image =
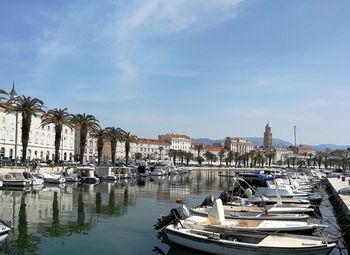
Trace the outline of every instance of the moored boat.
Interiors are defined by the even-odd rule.
[[[27,180],[23,175],[22,173],[18,172],[11,172],[9,173],[4,175],[3,178],[3,186],[8,187],[27,187],[31,185],[31,181]]]
[[[0,221],[0,242],[4,241],[7,237],[9,232],[12,228],[13,227],[12,225],[1,220]]]
[[[316,237],[284,234],[262,234],[254,232],[238,232],[234,234],[222,234],[212,231],[200,230],[182,226],[179,224],[172,224],[165,227],[164,231],[169,241],[173,243],[193,249],[208,253],[221,255],[244,254],[297,254],[301,255],[318,254],[329,254],[334,248],[336,244],[330,241],[326,241],[325,239]]]
[[[32,186],[39,186],[43,184],[44,182],[45,181],[41,178],[38,178],[31,174],[32,173],[27,172],[23,172],[23,176],[28,180],[30,181]]]
[[[183,225],[189,226],[196,229],[207,230],[224,233],[240,231],[274,232],[275,233],[279,232],[288,233],[309,234],[313,233],[317,229],[321,229],[327,227],[326,225],[314,224],[309,222],[303,221],[274,220],[266,220],[257,218],[253,219],[225,219],[224,210],[221,200],[217,199],[214,204],[211,210],[209,211],[208,216],[198,216],[186,215],[189,217],[182,217],[186,218],[181,221],[182,226]],[[178,210],[188,211],[183,204]],[[183,213],[184,216],[187,213]]]

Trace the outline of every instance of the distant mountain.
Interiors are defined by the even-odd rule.
[[[200,138],[193,138],[192,141],[198,143],[200,143],[206,145],[218,144],[222,144],[223,146],[225,139],[218,139]],[[263,138],[261,137],[246,137],[244,138],[251,142],[256,146],[262,146],[263,144]],[[292,143],[291,143],[287,141],[276,138],[273,138],[273,145],[286,146],[292,146]]]
[[[348,148],[350,148],[350,145],[346,145],[326,144],[322,144],[318,145],[308,145],[312,147],[317,151],[326,151],[327,149],[334,150],[344,150]],[[193,138],[192,141],[206,145],[220,144],[223,145],[225,139],[219,139],[199,138]],[[292,146],[294,145],[288,141],[276,138],[273,138],[273,145],[281,146],[285,147]],[[255,145],[259,147],[263,145],[263,138],[261,137],[246,137],[244,138],[251,142]]]
[[[224,139],[217,139],[201,138],[192,138],[192,141],[196,143],[200,143],[204,145],[211,145],[215,143],[216,145],[216,143],[220,143],[222,146],[224,142]]]
[[[317,151],[326,151],[326,149],[335,150],[345,150],[350,147],[349,145],[343,145],[327,144],[319,144],[321,145],[313,146]]]

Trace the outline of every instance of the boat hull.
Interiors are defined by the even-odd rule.
[[[254,219],[275,220],[279,220],[300,221],[307,221],[310,217],[309,215],[305,214],[276,214],[270,213],[266,215],[267,214],[256,212],[240,212],[239,211],[235,212],[225,213],[225,218],[230,219]],[[209,209],[203,208],[191,208],[190,211],[194,214],[196,215],[207,216],[208,214]]]
[[[27,180],[4,180],[3,182],[3,186],[10,187],[27,187],[31,185],[31,182]]]
[[[335,245],[326,245],[319,247],[314,247],[296,248],[264,247],[248,246],[241,243],[228,242],[217,240],[207,237],[200,237],[188,235],[182,233],[173,229],[166,228],[165,231],[167,237],[170,242],[192,249],[208,253],[220,255],[224,255],[241,254],[239,255],[262,254],[266,255],[269,254],[285,254],[283,255],[290,254],[307,255],[314,254],[321,255],[328,254],[332,251]]]

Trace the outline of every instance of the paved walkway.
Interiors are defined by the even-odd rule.
[[[328,180],[331,185],[336,192],[338,192],[340,188],[349,187],[349,183],[350,177],[346,177],[344,182],[341,178],[328,178]],[[350,196],[346,195],[342,195],[338,194],[339,196],[342,200],[345,206],[347,206],[348,210],[349,213],[350,211]]]

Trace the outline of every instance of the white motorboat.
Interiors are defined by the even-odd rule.
[[[30,181],[32,186],[38,186],[43,185],[44,181],[42,178],[38,178],[33,175],[29,172],[23,172],[23,175],[26,179]]]
[[[72,168],[68,168],[63,171],[62,170],[62,174],[64,177],[66,182],[79,182],[82,180],[79,177],[78,171],[74,170],[76,169],[74,168],[70,167]]]
[[[157,168],[155,169],[149,173],[149,176],[163,176],[167,175],[167,172],[164,170],[160,168]]]
[[[172,224],[166,227],[164,231],[169,241],[173,243],[193,249],[208,253],[221,255],[244,254],[286,254],[284,255],[291,254],[305,255],[316,254],[329,254],[337,244],[318,237],[297,235],[281,234],[262,234],[255,232],[239,232],[232,234],[221,234],[216,232],[196,229],[183,226],[179,224],[174,225]]]
[[[272,205],[264,207],[260,207],[251,205],[250,206],[236,205],[224,205],[225,217],[229,218],[232,216],[236,216],[246,212],[254,215],[265,214],[269,214],[267,215],[274,214],[311,214],[315,213],[313,208],[298,207],[278,207],[278,205]],[[212,207],[211,205],[207,205],[200,207],[195,207],[191,208],[192,212],[198,215],[208,215],[208,214]]]
[[[117,178],[113,171],[113,167],[97,167],[95,170],[95,174],[100,178],[105,181],[115,181]]]
[[[223,233],[242,231],[275,232],[306,234],[311,234],[317,229],[321,229],[327,227],[326,225],[315,224],[303,221],[267,220],[255,218],[256,219],[225,219],[224,210],[221,199],[217,199],[208,214],[208,216],[197,216],[185,215],[188,209],[183,205],[177,208],[171,210],[183,211],[182,215],[189,216],[184,218],[180,221],[181,225],[197,229],[206,230]],[[159,222],[163,222],[162,217]]]
[[[0,221],[0,242],[4,241],[7,238],[8,234],[12,227],[11,225],[1,220]]]
[[[132,178],[136,177],[136,173],[135,173],[133,168],[122,166],[124,167],[114,167],[110,170],[113,172],[117,179],[125,179]]]
[[[314,204],[320,204],[322,200],[322,196],[296,190],[292,185],[284,185],[280,188],[274,177],[270,176],[265,176],[259,173],[255,174],[239,174],[240,178],[238,180],[235,184],[239,184],[239,186],[245,188],[254,186],[256,191],[261,195],[270,198],[270,197],[274,198],[278,197],[285,198],[292,198],[308,200]],[[243,179],[246,184],[241,181]]]
[[[65,178],[58,174],[54,174],[44,173],[41,174],[39,173],[35,174],[33,174],[34,177],[43,179],[45,183],[58,184],[65,183]]]
[[[31,185],[31,181],[27,180],[23,175],[22,173],[18,172],[11,172],[9,173],[4,175],[3,178],[3,186],[10,187],[27,187]]]
[[[82,181],[82,182],[92,184],[99,183],[100,181],[100,179],[99,178],[95,176],[95,168],[93,167],[79,167],[81,168],[76,168],[78,169],[80,173],[80,177]]]
[[[64,177],[66,182],[80,182],[80,179],[78,175],[76,174],[72,174]]]

